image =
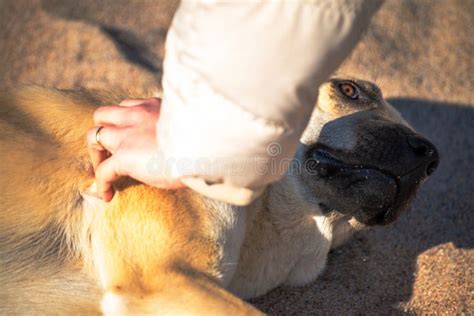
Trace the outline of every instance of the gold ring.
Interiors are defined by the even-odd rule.
[[[101,140],[100,133],[101,129],[105,126],[99,126],[97,129],[96,133],[95,134],[95,139],[96,145],[101,146],[99,147],[106,148],[102,145]]]

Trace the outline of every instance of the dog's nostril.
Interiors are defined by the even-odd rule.
[[[438,160],[434,160],[436,161],[432,161],[427,167],[426,171],[426,175],[429,176],[434,173],[435,169],[436,170],[438,166]]]
[[[439,157],[438,152],[435,146],[423,137],[416,135],[408,135],[406,138],[407,143],[412,149],[415,154],[418,158],[418,163],[421,163],[422,166],[424,166],[426,175],[429,176],[437,169],[439,162]]]
[[[410,146],[415,152],[417,154],[421,155],[432,156],[435,152],[434,146],[428,141],[421,137],[414,135],[410,135],[408,136],[407,137],[407,142]]]

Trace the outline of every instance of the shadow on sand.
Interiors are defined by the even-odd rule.
[[[156,46],[156,43],[164,43],[166,37],[167,29],[162,27],[158,27],[142,29],[139,27],[121,26],[118,22],[113,19],[114,13],[119,13],[124,11],[126,7],[116,3],[112,0],[104,1],[97,1],[94,6],[79,3],[69,0],[41,0],[42,9],[49,14],[59,18],[71,21],[80,21],[98,27],[101,32],[113,42],[118,52],[129,62],[135,65],[157,77],[157,81],[161,81],[162,71],[162,64],[160,56],[152,48]],[[139,5],[131,5],[138,12],[148,7],[145,1]],[[148,4],[153,5],[153,1]],[[108,15],[103,13],[108,11]],[[119,12],[111,11],[109,10],[115,10]]]
[[[404,314],[397,306],[398,302],[407,302],[412,294],[414,285],[417,259],[420,254],[429,249],[445,243],[450,243],[459,248],[474,248],[474,195],[472,191],[474,187],[474,108],[460,104],[450,104],[410,98],[395,98],[389,100],[415,129],[433,142],[440,150],[441,162],[439,168],[422,188],[410,212],[404,214],[398,222],[388,227],[378,227],[358,234],[351,242],[330,254],[327,270],[319,279],[309,286],[298,288],[279,288],[262,297],[252,300],[255,305],[270,314],[330,314],[334,315],[347,314]]]

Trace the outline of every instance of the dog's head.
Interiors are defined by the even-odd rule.
[[[435,146],[425,138],[418,134],[405,122],[397,111],[383,99],[380,89],[374,83],[358,80],[332,79],[321,87],[318,103],[307,128],[302,137],[302,144],[297,151],[297,158],[303,162],[303,170],[298,176],[311,203],[316,203],[323,213],[333,211],[353,217],[359,222],[366,225],[387,224],[393,222],[410,204],[423,181],[434,172],[438,165],[439,159],[438,152]]]

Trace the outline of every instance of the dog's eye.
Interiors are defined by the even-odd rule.
[[[354,100],[358,99],[360,94],[359,90],[354,84],[347,82],[339,84],[339,89],[341,92],[342,93],[349,98]]]

